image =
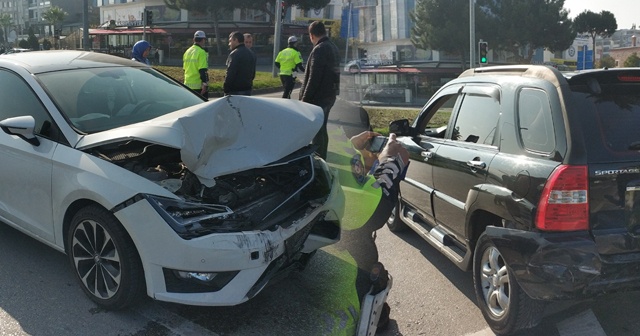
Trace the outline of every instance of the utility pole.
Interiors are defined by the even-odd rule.
[[[282,25],[282,0],[276,0],[275,7],[275,11],[276,17],[275,22],[274,41],[273,60],[275,60],[279,52],[280,48],[280,40]],[[274,63],[272,66],[272,76],[277,78],[278,70]]]
[[[469,0],[469,23],[470,23],[469,27],[470,31],[470,54],[469,64],[470,68],[475,68],[475,59],[476,61],[475,54],[475,8],[474,4],[475,0]]]
[[[352,11],[352,4],[351,0],[349,0],[349,5],[348,3],[349,8],[348,13],[347,35],[346,39],[345,58],[345,66],[348,62],[349,46],[349,40],[351,36],[351,31]]]
[[[83,0],[83,48],[86,52],[90,50],[89,45],[89,20],[88,1],[90,0]]]
[[[148,16],[147,11],[145,6],[143,9],[142,19],[143,17],[143,40],[146,40],[146,34],[147,16]]]

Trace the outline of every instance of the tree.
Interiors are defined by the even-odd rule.
[[[66,17],[67,13],[59,7],[55,6],[53,6],[49,8],[49,9],[42,13],[42,18],[46,21],[52,26],[54,30],[57,29],[57,24],[60,22],[64,21],[65,17]]]
[[[167,6],[172,9],[185,9],[189,11],[204,11],[211,14],[213,18],[215,39],[216,43],[216,50],[218,56],[222,55],[221,41],[219,31],[219,23],[221,15],[227,10],[233,10],[236,2],[235,1],[221,0],[164,0]]]
[[[18,47],[21,48],[25,49],[29,49],[31,46],[27,40],[21,39],[18,43]]]
[[[511,52],[519,63],[530,63],[536,48],[546,48],[552,51],[565,50],[573,43],[576,34],[572,29],[572,21],[568,17],[568,12],[564,7],[564,0],[477,0],[476,15],[476,22],[477,38],[488,41],[491,49],[505,50]]]
[[[640,58],[636,52],[633,52],[624,62],[624,67],[639,67],[640,65]]]
[[[614,34],[617,29],[617,22],[614,15],[611,12],[604,10],[599,13],[595,13],[585,9],[582,13],[578,14],[574,20],[574,31],[577,33],[585,33],[591,36],[593,49],[595,51],[595,41],[597,36],[599,36],[603,38],[610,37]],[[595,52],[594,53],[595,58]]]
[[[0,15],[0,26],[2,27],[3,33],[3,41],[8,44],[8,36],[9,32],[8,29],[10,28],[12,19],[10,14],[4,13]]]
[[[411,30],[411,41],[418,48],[427,50],[430,49],[459,55],[461,60],[461,68],[463,71],[466,67],[465,55],[469,53],[469,28],[469,13],[468,0],[417,0],[415,10],[410,12],[410,18],[414,24]]]
[[[604,55],[599,61],[598,64],[598,68],[611,68],[615,67],[615,61],[612,57],[608,55]]]
[[[56,31],[58,23],[64,21],[65,17],[66,17],[67,13],[63,11],[60,7],[54,6],[52,6],[46,11],[42,13],[42,18],[50,24],[53,28],[54,32],[54,36],[56,35],[55,31]],[[53,45],[57,48],[58,44]]]
[[[24,48],[28,48],[34,50],[40,50],[38,38],[34,34],[32,26],[30,26],[28,32],[28,40],[26,41],[28,45],[28,47],[22,47]]]

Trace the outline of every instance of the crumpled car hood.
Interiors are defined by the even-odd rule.
[[[285,99],[239,96],[227,96],[218,99],[171,113],[151,120],[85,136],[76,144],[76,148],[82,150],[101,145],[128,140],[140,140],[180,149],[183,162],[206,186],[214,186],[214,177],[245,170],[260,167],[278,160],[309,144],[324,122],[323,110],[319,107],[295,100]]]

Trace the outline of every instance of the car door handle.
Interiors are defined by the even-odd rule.
[[[468,166],[474,169],[483,169],[483,171],[486,167],[486,163],[482,161],[476,160],[471,160],[467,162],[467,166]]]
[[[427,161],[428,159],[433,157],[433,153],[429,151],[423,151],[422,150],[421,155],[424,159],[424,161]]]

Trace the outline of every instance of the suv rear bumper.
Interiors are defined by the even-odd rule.
[[[595,243],[588,232],[550,233],[531,232],[497,227],[487,227],[486,233],[498,249],[513,273],[522,289],[533,299],[548,300],[584,298],[617,291],[636,289],[640,288],[640,254],[630,255],[622,261],[611,262],[606,257],[599,254]]]

